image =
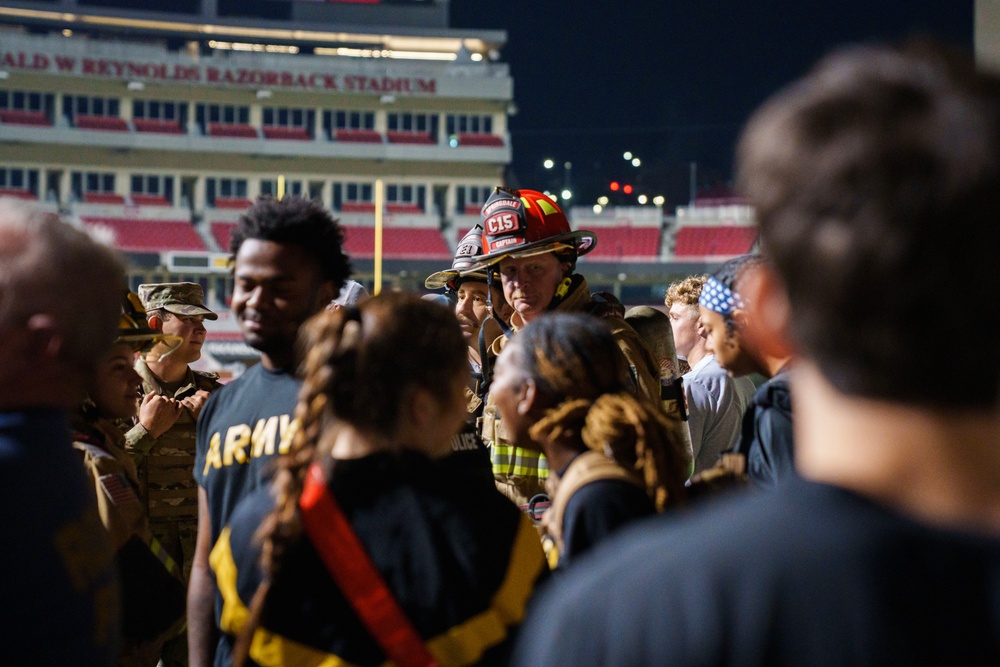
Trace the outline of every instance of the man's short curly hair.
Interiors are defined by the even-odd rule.
[[[817,364],[827,379],[845,394],[941,408],[994,408],[1000,398],[1000,359],[991,325],[968,325],[962,345],[953,346],[941,370],[932,361],[942,342],[939,328],[930,325],[931,305],[943,282],[961,280],[962,288],[948,292],[948,312],[986,323],[1000,320],[1000,273],[995,269],[1000,250],[1000,196],[1000,76],[976,68],[972,56],[918,43],[903,50],[859,46],[827,57],[812,74],[771,99],[751,118],[738,146],[738,186],[756,208],[764,252],[772,259],[790,297],[792,337],[801,353]]]
[[[697,307],[701,291],[707,279],[708,275],[694,275],[673,283],[670,285],[665,294],[664,303],[668,308],[675,304]]]
[[[293,196],[287,196],[279,200],[271,197],[260,197],[240,218],[238,226],[232,231],[229,250],[235,257],[245,240],[253,239],[297,246],[316,259],[324,278],[333,282],[337,289],[341,288],[351,273],[350,259],[343,251],[343,230],[336,219],[316,200]]]

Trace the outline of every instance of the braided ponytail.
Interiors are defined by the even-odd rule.
[[[298,506],[309,467],[315,460],[324,466],[328,480],[333,473],[333,460],[329,455],[336,437],[336,422],[346,423],[357,429],[391,439],[397,433],[404,399],[415,386],[426,389],[445,399],[455,377],[467,369],[465,340],[454,314],[411,294],[389,292],[370,298],[357,307],[320,312],[301,328],[299,352],[303,380],[295,415],[300,425],[288,454],[279,458],[273,486],[277,502],[271,514],[263,521],[255,537],[261,544],[262,582],[251,603],[249,617],[234,646],[233,663],[238,667],[246,661],[254,632],[258,628],[268,592],[288,551],[300,540],[303,530]]]
[[[599,396],[589,410],[581,433],[582,439],[589,449],[602,451],[628,470],[632,470],[641,476],[657,511],[682,503],[685,496],[684,483],[689,464],[689,457],[679,430],[683,425],[679,420],[664,413],[662,409],[630,394],[623,392]]]

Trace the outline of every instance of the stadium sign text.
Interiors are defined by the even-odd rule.
[[[0,67],[91,77],[155,80],[196,84],[216,84],[238,86],[296,88],[301,89],[379,94],[392,93],[422,95],[435,95],[437,91],[437,79],[383,76],[347,75],[325,72],[218,67],[214,65],[149,62],[110,59],[7,51],[0,51]]]

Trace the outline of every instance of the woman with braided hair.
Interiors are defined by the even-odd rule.
[[[497,361],[493,389],[496,403],[518,446],[543,451],[555,473],[548,483],[552,503],[543,518],[550,566],[565,566],[568,561],[629,521],[682,502],[691,459],[678,429],[683,425],[667,416],[659,406],[626,391],[620,353],[610,330],[604,322],[590,315],[556,313],[543,316],[523,329],[507,345]]]
[[[465,418],[466,347],[459,325],[450,311],[412,295],[384,293],[354,307],[322,312],[305,325],[302,341],[304,382],[296,414],[302,424],[289,455],[281,459],[272,490],[263,489],[240,503],[210,556],[224,602],[220,621],[225,634],[215,664],[299,665],[328,664],[378,665],[384,663],[453,665],[503,663],[536,581],[546,570],[536,531],[528,519],[479,476],[461,474],[443,460]]]

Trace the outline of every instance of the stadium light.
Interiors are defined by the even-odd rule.
[[[544,168],[547,169],[552,169],[554,166],[554,160],[550,159],[545,159],[543,163]]]
[[[665,202],[665,197],[661,195],[658,195],[653,198],[653,201],[654,205],[658,206],[662,206]]]
[[[622,191],[626,194],[630,194],[634,191],[631,185],[627,184],[623,186]]]
[[[640,205],[644,205],[648,202],[648,197],[644,194],[642,194],[638,196],[637,200]]]

